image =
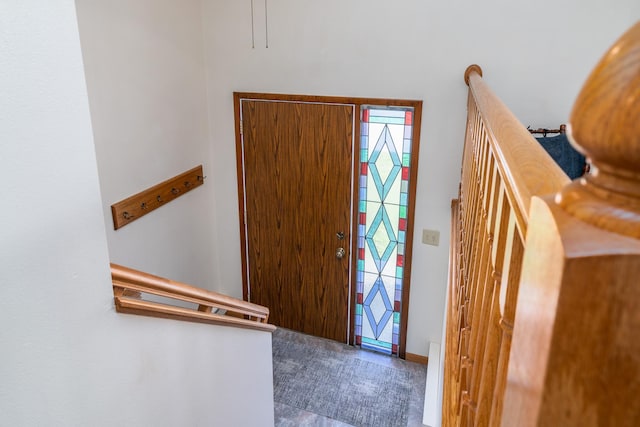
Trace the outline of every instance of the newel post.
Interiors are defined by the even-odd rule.
[[[618,40],[592,72],[577,99],[572,112],[568,132],[573,144],[589,158],[592,166],[591,174],[572,182],[555,195],[532,200],[504,399],[502,426],[640,426],[640,22]]]
[[[575,182],[563,190],[559,202],[562,207],[576,217],[595,226],[640,239],[640,21],[613,45],[590,75],[577,99],[571,114],[568,133],[573,145],[591,159],[592,171],[583,179]]]

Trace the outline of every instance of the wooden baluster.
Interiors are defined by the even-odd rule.
[[[457,380],[459,387],[459,392],[456,406],[459,416],[462,412],[462,397],[467,389],[467,384],[468,372],[470,368],[469,349],[469,339],[471,331],[471,316],[470,311],[472,307],[473,291],[473,285],[472,281],[474,260],[467,257],[464,293],[462,296],[463,300],[461,306],[461,325],[459,347],[458,353],[460,362],[459,376]],[[469,247],[469,251],[473,253],[474,242],[470,242]],[[474,230],[475,226],[471,228]]]
[[[483,339],[485,331],[485,325],[483,321],[488,283],[491,272],[489,265],[489,254],[491,250],[492,241],[493,237],[486,232],[481,238],[483,242],[481,253],[479,257],[479,269],[475,275],[479,278],[476,282],[476,293],[474,297],[474,310],[469,347],[469,371],[466,392],[463,400],[465,405],[462,425],[473,425],[474,414],[476,407],[476,401],[475,384],[478,380],[477,378],[482,368],[482,360],[481,343]]]
[[[592,173],[566,186],[557,196],[532,200],[514,330],[502,422],[504,426],[640,426],[640,340],[636,337],[640,328],[640,288],[638,284],[640,267],[640,23],[636,23],[606,54],[589,77],[573,108],[568,129],[569,138],[592,162]]]
[[[464,234],[473,232],[472,221],[474,213],[473,202],[475,196],[474,187],[475,168],[474,153],[477,143],[475,135],[478,130],[477,121],[475,127],[468,129],[466,137],[463,158],[463,172],[460,193],[461,191],[460,220],[460,246],[458,250],[459,269],[457,274],[456,299],[450,303],[457,307],[453,312],[455,325],[451,330],[452,342],[450,354],[453,361],[453,365],[449,379],[452,385],[449,397],[451,401],[450,414],[456,418],[459,413],[463,374],[462,359],[465,354],[468,329],[466,312],[468,308],[468,291],[469,263],[468,254],[471,250],[471,245],[468,239],[463,238]],[[470,94],[469,99],[470,111],[469,116],[472,121],[476,114],[472,113],[474,100]]]
[[[501,332],[500,345],[496,378],[496,383],[494,387],[491,406],[490,426],[499,426],[501,420],[503,405],[503,397],[506,384],[508,363],[509,359],[517,299],[518,289],[521,273],[521,268],[524,248],[518,232],[515,217],[510,214],[507,238],[510,249],[505,256],[509,261],[504,263],[505,269],[500,287],[500,303],[502,316],[499,322]]]
[[[487,243],[483,254],[482,269],[480,273],[481,291],[478,296],[479,306],[477,310],[478,317],[473,327],[477,330],[471,345],[474,362],[474,369],[472,373],[469,396],[470,424],[475,426],[475,420],[480,384],[484,367],[485,344],[492,296],[494,291],[494,283],[499,273],[496,269],[494,245],[493,239],[496,234],[496,224],[499,219],[504,201],[498,172],[494,167],[493,159],[491,159],[491,165],[487,172],[488,176],[488,195],[484,204],[488,212],[484,226]]]
[[[463,311],[465,322],[461,342],[461,368],[459,380],[460,386],[460,394],[458,405],[461,425],[466,425],[468,407],[462,403],[468,403],[468,390],[473,362],[471,355],[470,344],[473,332],[473,317],[475,308],[478,283],[477,282],[478,272],[480,268],[481,249],[483,242],[483,238],[465,239],[471,242],[466,253],[467,263],[467,272],[465,302]],[[482,229],[482,217],[487,214],[482,210],[482,201],[484,197],[481,173],[483,169],[483,159],[482,154],[486,140],[482,139],[474,143],[474,154],[472,164],[472,175],[470,176],[472,196],[471,203],[471,216],[469,220],[471,224],[471,235],[476,236]],[[479,134],[484,135],[482,128]]]
[[[477,409],[474,425],[486,426],[489,422],[492,401],[497,372],[501,336],[500,331],[500,310],[499,305],[501,277],[505,261],[510,215],[511,210],[500,182],[497,182],[496,187],[500,193],[496,198],[498,202],[495,210],[500,210],[499,214],[496,219],[496,230],[494,234],[498,237],[492,257],[495,267],[495,273],[492,279],[492,285],[488,297],[487,312],[485,316],[486,328],[484,347],[484,353],[482,357],[482,373],[477,385],[476,393]]]
[[[450,303],[457,309],[452,313],[455,318],[455,324],[451,331],[452,342],[450,355],[453,360],[453,368],[449,380],[453,386],[451,395],[449,397],[451,400],[451,414],[458,414],[458,397],[460,392],[459,385],[459,378],[461,367],[461,362],[462,330],[464,321],[463,314],[464,286],[465,276],[464,269],[462,268],[458,271],[457,278],[458,282],[457,287],[458,294],[456,299]],[[464,250],[463,244],[463,240],[459,240],[460,246],[457,250],[460,252]],[[460,267],[463,265],[462,259],[460,259]]]
[[[449,277],[448,302],[446,309],[446,332],[444,370],[442,420],[444,427],[449,426],[455,412],[452,403],[456,394],[456,386],[453,373],[455,362],[454,358],[451,356],[454,352],[454,341],[452,338],[457,330],[456,320],[456,312],[458,308],[455,303],[459,280],[458,272],[454,265],[450,265]],[[451,242],[450,249],[450,256],[453,261],[458,258],[459,246],[461,241],[459,231],[461,223],[458,219],[460,214],[460,206],[461,194],[458,199],[452,201],[451,210],[452,225],[450,238]]]
[[[483,138],[480,142],[476,159],[476,183],[475,187],[476,191],[476,196],[474,202],[475,216],[472,236],[476,237],[486,232],[487,204],[487,182],[488,180],[486,172],[489,163],[488,152],[488,143],[483,131]],[[476,308],[478,287],[479,283],[478,271],[483,267],[481,257],[485,242],[483,238],[473,238],[472,253],[468,256],[472,260],[470,272],[470,289],[471,293],[468,297],[470,306],[469,309],[469,324],[472,324],[474,315]]]
[[[484,326],[482,321],[485,305],[487,283],[492,270],[489,264],[493,237],[489,230],[492,230],[492,222],[494,218],[492,202],[494,193],[495,172],[493,159],[487,135],[483,131],[479,154],[478,183],[480,190],[478,203],[479,213],[475,236],[476,250],[474,254],[474,260],[471,305],[470,309],[471,317],[471,330],[467,362],[468,369],[463,399],[464,404],[461,415],[461,425],[473,424],[473,415],[476,406],[475,399],[477,394],[472,389],[481,369],[481,350],[478,346],[478,342],[483,340]]]

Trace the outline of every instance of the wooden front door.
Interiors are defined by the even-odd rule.
[[[244,211],[241,229],[243,235],[245,299],[270,308],[270,322],[279,326],[343,342],[347,342],[349,331],[349,293],[352,199],[352,186],[354,105],[279,101],[264,99],[243,99],[236,94],[236,109],[241,118],[241,135],[238,153],[240,206]]]

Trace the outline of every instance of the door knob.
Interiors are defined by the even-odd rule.
[[[339,247],[336,251],[336,258],[338,259],[342,259],[344,257],[345,253],[345,249],[341,247]]]

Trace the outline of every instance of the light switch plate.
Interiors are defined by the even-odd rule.
[[[434,246],[439,246],[439,244],[440,232],[436,230],[424,229],[423,228],[422,237],[422,243]]]

